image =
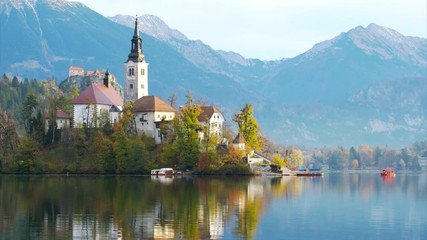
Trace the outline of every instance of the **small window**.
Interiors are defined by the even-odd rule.
[[[144,84],[141,84],[141,89],[144,89]]]
[[[130,89],[133,89],[133,84],[130,84]]]
[[[128,72],[128,76],[131,76],[131,68],[127,69],[130,70]]]
[[[134,76],[135,74],[134,70],[136,69],[132,68],[131,71],[131,75]]]

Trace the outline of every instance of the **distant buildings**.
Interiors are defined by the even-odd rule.
[[[110,85],[110,81],[115,81],[115,77],[108,72],[92,71],[85,72],[83,68],[71,66],[69,69],[69,77],[82,76],[94,76],[103,77],[103,84],[95,83],[86,88],[73,102],[74,107],[73,126],[77,128],[92,127],[100,127],[107,120],[112,123],[117,122],[123,109],[123,104],[132,101],[134,102],[135,123],[137,134],[148,136],[154,138],[157,144],[163,143],[165,133],[162,130],[162,124],[172,121],[176,116],[177,110],[156,96],[149,96],[148,87],[148,63],[145,59],[142,48],[142,40],[139,34],[138,21],[136,17],[135,24],[134,34],[131,40],[131,48],[127,60],[124,64],[125,71],[124,82],[124,101]],[[199,121],[202,127],[199,131],[199,136],[201,142],[207,133],[218,137],[222,141],[223,131],[224,117],[220,111],[215,106],[201,106],[202,111],[199,117]]]

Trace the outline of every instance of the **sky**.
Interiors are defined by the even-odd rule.
[[[236,52],[248,58],[258,58],[264,60],[273,60],[292,57],[296,56],[308,50],[315,44],[329,39],[358,26],[365,27],[371,23],[394,29],[402,34],[410,36],[427,37],[427,0],[421,0],[119,0],[75,0],[83,3],[92,9],[105,16],[113,16],[117,14],[132,15],[137,15],[149,14],[158,16],[172,28],[178,30],[192,40],[200,40],[217,50],[223,50]]]

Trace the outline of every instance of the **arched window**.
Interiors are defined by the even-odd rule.
[[[128,76],[131,76],[131,68],[127,69],[130,70],[128,72]]]

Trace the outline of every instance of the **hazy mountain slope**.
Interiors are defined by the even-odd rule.
[[[340,35],[334,39],[317,44],[310,50],[284,63],[282,70],[264,86],[264,91],[270,93],[269,98],[275,101],[279,100],[288,103],[323,103],[332,104],[341,103],[357,91],[380,81],[387,81],[409,77],[426,77],[427,60],[427,45],[426,39],[406,37],[392,30],[372,24],[366,28],[358,27]],[[272,93],[270,89],[278,90]]]
[[[1,0],[2,6],[0,13],[1,35],[8,38],[1,37],[1,69],[5,72],[38,79],[54,76],[58,79],[64,79],[68,74],[68,69],[70,65],[80,66],[88,70],[109,68],[117,77],[118,81],[122,83],[123,62],[125,61],[130,50],[130,40],[133,34],[132,29],[116,24],[81,4],[58,0],[24,1],[14,0],[13,2]],[[244,92],[239,84],[224,76],[212,73],[206,73],[184,58],[170,46],[150,36],[143,34],[143,49],[150,64],[149,72],[150,78],[150,93],[165,97],[176,91],[182,97],[188,91],[193,91],[197,97],[201,97],[217,104],[225,104],[225,96],[235,96],[235,105],[243,103],[240,93]],[[12,3],[23,3],[18,6]],[[225,89],[224,85],[231,86]]]
[[[156,16],[150,15],[143,15],[139,17],[139,22],[141,26],[141,30],[145,33],[158,39],[168,44],[178,52],[185,58],[193,64],[207,72],[225,75],[237,82],[254,82],[269,76],[269,72],[275,71],[282,64],[284,60],[272,61],[263,61],[256,59],[249,59],[245,58],[238,53],[214,50],[208,45],[199,40],[190,40],[183,34],[177,30],[170,28],[166,23]],[[118,15],[108,18],[115,22],[131,28],[134,26],[134,17],[123,15]]]
[[[149,64],[149,92],[165,99],[173,92],[178,93],[179,101],[183,103],[185,92],[192,91],[196,97],[221,106],[229,120],[232,114],[245,103],[254,103],[255,113],[264,133],[277,142],[310,146],[329,145],[357,145],[365,143],[381,145],[402,146],[410,144],[417,140],[425,140],[427,135],[426,103],[427,95],[427,39],[404,36],[393,30],[373,24],[366,27],[357,27],[330,40],[317,44],[310,50],[292,59],[273,61],[263,61],[255,59],[247,59],[236,53],[216,50],[200,41],[190,40],[179,31],[171,29],[160,19],[154,16],[140,16],[144,51]],[[123,81],[123,62],[127,59],[133,29],[115,23],[81,4],[60,0],[0,0],[0,71],[40,79],[53,76],[61,80],[67,76],[69,65],[75,65],[91,70],[109,68],[119,81]],[[112,20],[133,28],[134,17],[116,16]]]

